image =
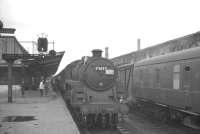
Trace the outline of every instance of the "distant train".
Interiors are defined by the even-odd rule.
[[[54,80],[54,84],[55,88],[59,90],[62,94],[67,103],[71,107],[76,118],[78,123],[82,126],[89,127],[97,126],[104,127],[116,127],[118,120],[118,114],[128,114],[128,109],[127,105],[119,102],[120,97],[122,101],[123,91],[120,85],[117,81],[117,72],[116,68],[113,63],[109,60],[101,56],[102,50],[96,49],[91,52],[93,52],[93,57],[84,57],[80,60],[75,61],[68,65]]]
[[[133,64],[123,65],[118,68],[119,80],[125,88],[125,92],[129,95],[129,100],[139,105],[144,104],[146,107],[148,103],[153,110],[154,110],[154,114],[165,120],[176,120],[180,121],[189,126],[195,128],[199,128],[200,124],[200,47],[197,47],[177,52],[155,57],[147,59],[137,62]]]

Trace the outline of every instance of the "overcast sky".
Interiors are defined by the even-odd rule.
[[[200,30],[200,19],[199,15],[200,11],[200,4],[199,0],[0,0],[0,18],[4,23],[5,27],[12,27],[16,28],[16,35],[18,40],[32,41],[37,39],[37,35],[41,33],[47,33],[49,41],[55,41],[55,49],[58,51],[66,51],[64,59],[66,60],[60,64],[63,66],[72,61],[86,55],[91,55],[91,50],[96,48],[100,49],[104,49],[105,47],[109,47],[109,54],[111,58],[137,50],[137,38],[141,38],[141,48],[145,48],[159,43],[196,32]]]

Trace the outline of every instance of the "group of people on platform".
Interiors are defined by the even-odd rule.
[[[38,87],[40,94],[41,98],[43,96],[47,96],[49,91],[49,80],[47,79],[45,79],[42,77]],[[21,87],[21,94],[23,98],[25,95],[25,84],[24,80],[22,80]]]
[[[42,79],[39,85],[40,95],[41,96],[47,96],[49,88],[48,85],[48,81],[43,79]]]

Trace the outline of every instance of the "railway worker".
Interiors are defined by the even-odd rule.
[[[123,96],[120,96],[119,102],[121,103],[119,104],[123,104],[121,105],[125,104],[125,101]],[[120,119],[123,123],[124,119],[124,114],[122,113],[118,116],[120,116]]]
[[[45,80],[41,80],[40,85],[39,83],[40,96],[43,96],[45,88],[44,81]]]

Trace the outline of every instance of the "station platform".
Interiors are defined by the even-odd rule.
[[[79,134],[79,131],[75,123],[72,118],[70,113],[65,105],[65,104],[61,97],[55,93],[55,92],[50,89],[50,90],[47,96],[45,96],[41,97],[39,91],[25,91],[25,96],[23,97],[21,96],[21,92],[19,87],[15,86],[14,88],[13,86],[13,103],[8,103],[7,94],[7,86],[0,86],[0,134]]]

